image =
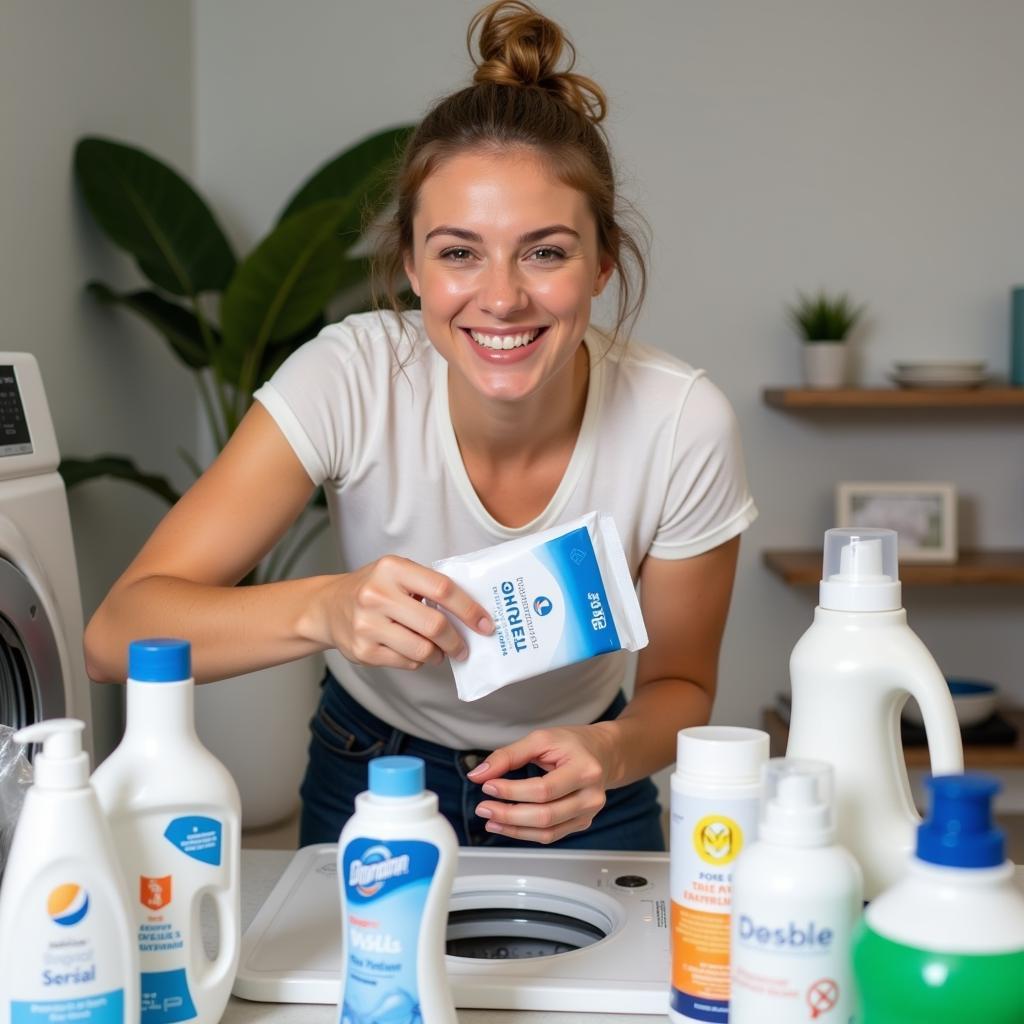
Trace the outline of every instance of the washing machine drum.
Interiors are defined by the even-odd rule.
[[[46,718],[63,717],[66,707],[60,657],[55,631],[37,591],[23,573],[10,561],[0,557],[0,723],[18,728]]]

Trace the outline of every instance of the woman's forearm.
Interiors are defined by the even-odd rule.
[[[677,732],[683,728],[708,724],[714,698],[705,688],[689,680],[667,678],[651,680],[637,688],[633,697],[617,720],[597,723],[594,727],[602,730],[609,737],[611,754],[608,788],[620,787],[649,776],[675,761]]]
[[[91,679],[102,682],[121,682],[126,678],[128,645],[132,640],[154,636],[175,636],[191,641],[193,673],[198,682],[215,680],[290,661],[324,649],[328,646],[316,609],[323,594],[336,577],[320,576],[245,587],[214,586],[166,576],[149,576],[114,588],[94,614],[85,631],[86,668]]]

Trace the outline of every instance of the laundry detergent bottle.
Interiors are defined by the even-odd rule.
[[[439,812],[437,795],[424,789],[424,762],[417,757],[387,756],[369,761],[369,790],[356,796],[356,811],[344,826],[339,840],[338,869],[341,901],[343,958],[339,1024],[390,1024],[407,1021],[416,1024],[457,1024],[446,972],[445,941],[449,899],[456,869],[458,846],[453,828]]]
[[[831,529],[825,535],[823,575],[813,622],[797,643],[790,658],[792,705],[787,757],[825,761],[834,765],[839,842],[853,853],[863,869],[867,900],[899,879],[905,870],[919,819],[913,805],[900,736],[900,712],[908,696],[916,698],[922,712],[933,774],[961,773],[963,766],[962,744],[956,716],[945,678],[925,646],[910,628],[901,604],[896,531],[879,529]]]
[[[855,945],[854,967],[861,998],[861,1024],[1017,1024],[1024,1021],[1024,894],[1014,883],[1014,865],[1005,859],[1003,834],[992,824],[991,801],[1000,786],[996,779],[975,773],[929,779],[931,814],[918,830],[917,851],[905,878],[869,904]]]
[[[80,747],[85,723],[74,719],[53,719],[30,725],[14,735],[20,743],[43,743],[34,760],[34,783],[27,793],[14,836],[0,894],[0,1020],[5,1024],[139,1024],[139,983],[138,960],[128,894],[108,827],[89,781],[88,757]]]
[[[130,892],[141,973],[141,1024],[172,1024],[189,1021],[212,1024],[219,1021],[230,995],[240,953],[240,799],[230,772],[198,741],[194,726],[194,693],[188,641],[173,639],[151,639],[130,644],[126,727],[123,741],[95,772],[92,781],[110,823]],[[200,929],[200,906],[207,898],[216,914],[219,951],[212,961],[206,954]]]

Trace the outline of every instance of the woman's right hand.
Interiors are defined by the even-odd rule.
[[[331,578],[320,602],[327,642],[353,663],[415,670],[426,664],[440,664],[446,657],[462,661],[468,654],[466,644],[442,608],[475,632],[485,635],[493,633],[493,622],[485,609],[445,575],[403,557],[387,555],[356,571]],[[424,598],[441,607],[424,604]]]

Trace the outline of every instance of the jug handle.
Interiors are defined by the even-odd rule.
[[[920,708],[926,734],[931,773],[935,775],[962,774],[964,765],[962,740],[956,714],[945,678],[932,657],[922,645],[922,653],[926,662],[918,666],[918,670],[909,673],[904,686],[916,700]]]
[[[219,945],[217,956],[211,961],[202,954],[199,968],[196,973],[196,989],[205,992],[216,989],[236,967],[240,946],[240,895],[236,887],[228,886],[202,889],[196,893],[197,907],[206,894],[212,899],[217,918]]]

